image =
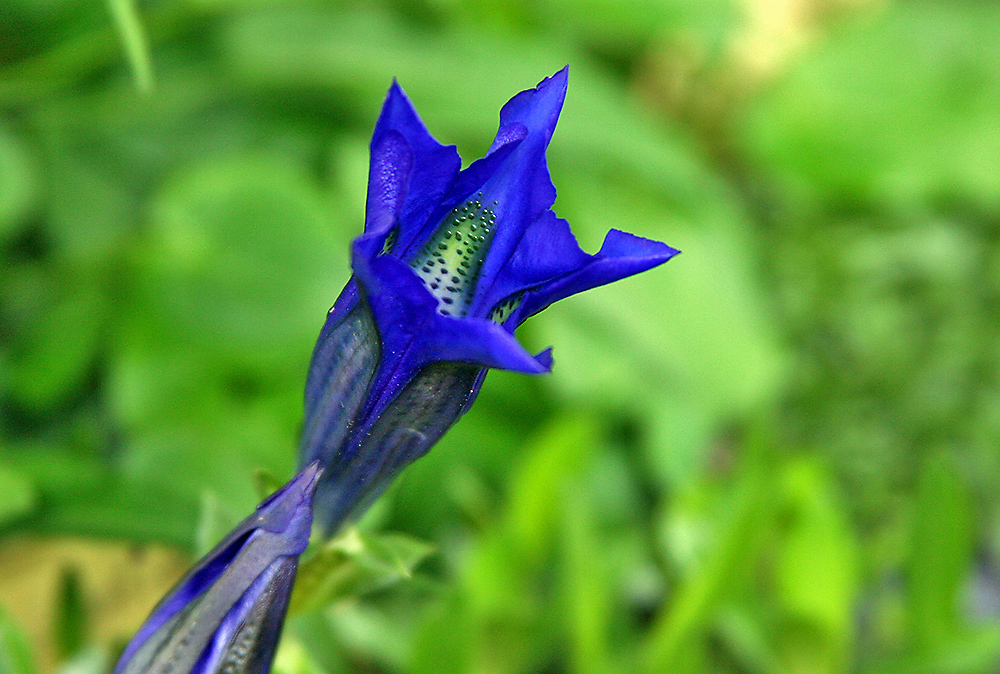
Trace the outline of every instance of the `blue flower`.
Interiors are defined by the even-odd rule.
[[[365,231],[352,245],[353,276],[329,313],[315,349],[307,381],[305,423],[300,455],[302,465],[318,459],[327,467],[316,495],[316,517],[329,535],[350,515],[366,507],[405,466],[424,454],[473,402],[489,367],[541,374],[552,367],[549,350],[533,356],[514,337],[514,328],[558,299],[656,267],[678,252],[664,244],[611,229],[598,253],[590,256],[580,249],[567,224],[550,210],[556,195],[546,164],[546,151],[565,97],[568,71],[564,69],[514,97],[501,110],[499,131],[486,156],[463,169],[455,146],[442,146],[429,134],[398,84],[391,86],[372,137]]]
[[[113,674],[266,674],[270,669],[296,573],[299,555],[305,550],[309,539],[312,519],[311,502],[322,469],[314,462],[290,482],[259,505],[256,512],[239,525],[189,572],[156,607],[125,649]]]

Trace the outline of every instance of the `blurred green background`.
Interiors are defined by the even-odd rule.
[[[563,302],[527,324],[518,335],[532,350],[555,346],[556,370],[542,379],[492,372],[474,409],[326,556],[339,558],[335,590],[295,608],[276,666],[277,674],[392,673],[951,673],[1000,671],[1000,194],[1000,5],[989,1],[789,0],[374,0],[330,2],[291,0],[3,0],[0,17],[0,672],[102,674],[151,607],[193,560],[257,503],[260,484],[291,476],[307,362],[326,311],[349,276],[346,245],[362,226],[369,135],[389,81],[397,76],[436,137],[472,160],[489,147],[503,101],[570,63],[570,92],[548,157],[559,197],[555,207],[591,252],[612,226],[669,242],[684,254],[661,269]]]

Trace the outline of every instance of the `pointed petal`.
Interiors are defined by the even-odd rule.
[[[512,334],[496,323],[487,320],[471,318],[458,319],[440,316],[435,328],[420,345],[426,354],[425,361],[440,360],[473,364],[482,367],[502,369],[531,374],[541,374],[549,371],[548,367],[524,348]]]
[[[552,352],[552,348],[551,347],[544,350],[535,356],[535,358],[547,371],[551,371],[554,363]]]
[[[528,89],[517,94],[504,105],[500,112],[501,125],[496,139],[491,147],[490,152],[505,141],[503,137],[505,128],[514,124],[522,124],[536,133],[542,133],[543,143],[547,145],[555,128],[565,97],[568,84],[568,65],[555,74],[542,80],[534,89]]]
[[[499,131],[487,155],[459,173],[439,206],[424,223],[419,235],[407,240],[407,247],[400,248],[403,259],[410,259],[434,232],[446,214],[453,208],[477,196],[497,214],[498,234],[493,243],[481,276],[482,284],[489,285],[497,259],[503,260],[516,244],[525,228],[554,202],[556,194],[545,161],[545,152],[555,127],[566,93],[568,69],[564,69],[552,76],[541,81],[537,87],[517,94],[501,110]]]
[[[409,145],[401,133],[394,129],[389,129],[382,136],[376,145],[373,141],[370,161],[365,230],[367,232],[386,232],[395,225],[403,208],[414,164],[414,155]]]
[[[482,188],[482,201],[496,213],[497,232],[481,272],[480,287],[488,288],[530,225],[554,203],[556,195],[547,167],[545,153],[555,127],[566,93],[568,69],[563,70],[544,80],[535,88],[520,93],[510,100],[501,111],[501,131],[495,144],[501,140],[504,128],[522,124],[528,133],[507,160],[501,164]]]
[[[622,279],[660,265],[679,253],[679,251],[663,243],[629,234],[618,230],[611,230],[607,235],[600,251],[572,272],[548,282],[526,294],[514,320],[519,322],[541,311],[553,303],[577,293]]]
[[[500,302],[519,293],[574,272],[590,262],[592,257],[581,250],[567,222],[557,216],[550,210],[545,210],[526,230],[513,251],[498,270],[489,288],[479,295],[470,309],[470,314],[485,315]]]
[[[399,213],[401,224],[420,227],[439,204],[461,167],[461,161],[455,146],[445,146],[439,143],[430,135],[408,98],[395,81],[388,93],[373,134],[372,143],[373,153],[381,144],[386,136],[393,132],[400,134],[412,153],[413,161],[404,201]],[[408,230],[400,232],[400,243],[405,247],[415,233]]]

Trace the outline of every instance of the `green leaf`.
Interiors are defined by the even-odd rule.
[[[39,444],[25,444],[0,454],[0,484],[12,494],[30,486],[36,506],[16,525],[20,528],[52,534],[84,535],[148,541],[168,542],[187,549],[192,547],[192,532],[197,521],[199,510],[196,496],[190,496],[171,486],[148,481],[124,478],[100,460],[82,457]],[[5,482],[6,476],[15,476],[22,486]]]
[[[214,492],[206,490],[202,494],[200,511],[194,537],[193,553],[195,557],[202,557],[214,548],[241,520],[221,504],[219,498]]]
[[[86,641],[89,623],[84,601],[80,570],[73,566],[67,566],[62,569],[59,577],[55,625],[55,641],[59,660],[67,660],[79,654]]]
[[[325,674],[324,670],[315,662],[301,642],[286,633],[281,640],[274,660],[273,671],[277,674]]]
[[[155,484],[109,478],[95,486],[72,491],[54,492],[34,516],[25,522],[25,526],[40,532],[117,538],[141,542],[165,542],[189,549],[192,545],[192,530],[197,520],[198,504],[194,499],[188,500],[174,490]]]
[[[410,647],[409,639],[412,628],[412,615],[402,614],[383,608],[373,601],[346,602],[335,610],[327,611],[325,615],[334,636],[341,648],[348,652],[362,653],[384,671],[408,672],[407,665]]]
[[[134,214],[137,186],[129,180],[124,180],[119,165],[109,164],[107,154],[89,153],[68,142],[54,144],[49,150],[61,160],[50,168],[47,177],[52,186],[44,226],[58,260],[66,260],[77,274],[90,274],[110,268],[116,255],[120,255],[130,241],[128,236],[136,225]],[[66,116],[78,115],[85,106],[77,106],[65,112]],[[46,125],[66,124],[65,120],[52,121],[46,119],[38,123]],[[73,133],[67,130],[65,135],[73,137]]]
[[[582,475],[593,459],[598,428],[592,419],[574,415],[559,418],[547,425],[540,434],[531,441],[521,464],[510,480],[509,501],[505,520],[508,532],[518,543],[517,553],[533,560],[539,559],[552,543],[558,529],[564,485]]]
[[[595,516],[583,490],[568,488],[564,490],[562,548],[564,560],[565,614],[568,625],[571,671],[576,674],[609,674],[614,670],[611,658],[611,629],[615,619],[612,600],[613,590],[611,580],[608,576],[606,555],[595,527]]]
[[[37,503],[38,493],[35,485],[29,476],[16,469],[4,465],[4,462],[0,458],[0,526],[32,511]]]
[[[866,670],[866,674],[981,674],[994,671],[1000,654],[1000,629],[996,625],[972,629],[949,640],[935,653],[909,653],[892,659],[879,661],[872,667]]]
[[[617,52],[624,51],[633,58],[651,41],[663,40],[665,35],[672,36],[682,32],[684,39],[694,43],[690,48],[702,51],[731,34],[736,24],[736,4],[728,0],[601,0],[547,0],[530,5],[542,18],[562,30],[570,30],[578,40]]]
[[[805,459],[787,464],[783,476],[785,501],[783,516],[789,524],[775,561],[777,595],[802,640],[787,638],[780,649],[797,662],[809,658],[812,670],[832,673],[846,671],[851,660],[850,643],[853,634],[858,587],[859,565],[857,545],[844,515],[845,509],[836,492],[829,474],[818,461]]]
[[[656,617],[642,650],[642,670],[651,674],[668,671],[689,672],[703,671],[706,643],[703,636],[730,590],[744,576],[746,567],[755,559],[762,532],[767,529],[771,514],[771,476],[760,455],[763,450],[759,440],[749,440],[747,460],[737,471],[741,478],[722,504],[717,524],[719,531],[716,541],[702,563],[686,577]]]
[[[145,94],[151,93],[153,88],[153,72],[147,37],[140,18],[138,9],[132,0],[107,0],[108,6],[122,41],[124,49],[133,72],[138,90]]]
[[[111,670],[112,665],[109,652],[105,648],[97,647],[91,647],[80,652],[70,660],[62,664],[59,670],[59,674],[105,674]]]
[[[962,626],[959,615],[962,587],[971,569],[974,546],[974,515],[967,488],[951,457],[940,453],[931,453],[922,459],[918,481],[908,575],[909,616],[912,621],[912,631],[916,653],[931,654],[947,648],[951,639],[958,634]]]
[[[258,495],[261,501],[262,501],[281,488],[283,484],[275,475],[268,471],[263,469],[258,469],[254,475]]]
[[[342,598],[364,594],[411,578],[417,565],[433,552],[433,546],[415,539],[397,534],[364,535],[356,528],[349,528],[337,537],[326,543],[300,566],[289,610],[293,613],[315,610]]]
[[[39,194],[39,168],[35,157],[20,137],[16,136],[3,126],[0,126],[0,244],[4,244],[20,230],[28,216],[37,205]]]
[[[779,658],[763,627],[764,621],[758,606],[752,608],[732,607],[721,611],[716,621],[716,628],[722,641],[726,644],[746,670],[755,674],[785,674],[786,670]]]
[[[587,657],[606,652],[601,633],[612,626],[604,617],[609,610],[610,580],[601,589],[587,584],[594,582],[591,556],[601,549],[595,538],[594,522],[575,522],[575,518],[591,511],[587,504],[569,505],[575,489],[585,498],[582,487],[594,466],[602,430],[597,419],[571,413],[550,420],[519,452],[505,503],[494,516],[483,521],[483,531],[464,554],[457,587],[420,623],[415,636],[410,665],[415,672],[457,672],[485,669],[501,674],[536,670],[542,667],[552,642],[572,644],[578,666],[585,669]],[[553,610],[550,594],[556,594],[581,610],[575,622],[563,619],[566,610]],[[564,570],[562,587],[552,588],[553,570]],[[567,549],[562,565],[556,549]]]
[[[2,608],[0,608],[0,674],[36,674],[37,670],[27,639],[11,619],[7,617]]]

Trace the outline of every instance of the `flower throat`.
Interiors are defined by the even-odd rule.
[[[492,209],[483,207],[480,193],[475,197],[456,207],[444,217],[433,234],[410,264],[427,288],[438,301],[437,311],[443,315],[461,317],[465,315],[472,301],[484,259],[494,234],[496,214]]]

